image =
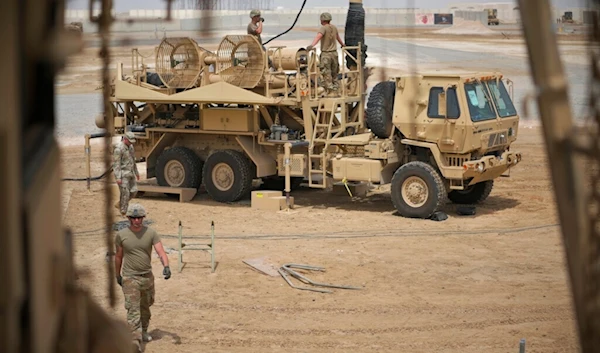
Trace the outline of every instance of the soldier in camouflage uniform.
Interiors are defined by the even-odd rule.
[[[164,267],[163,274],[165,279],[169,279],[171,275],[168,259],[163,247],[160,237],[155,230],[143,225],[143,220],[146,215],[146,211],[141,205],[133,203],[129,205],[126,215],[130,222],[130,226],[118,232],[115,239],[115,266],[118,284],[122,286],[124,297],[125,308],[127,312],[127,321],[131,329],[135,348],[141,351],[141,341],[149,342],[152,338],[148,332],[149,321],[151,317],[150,306],[154,304],[155,293],[151,259],[152,247],[154,247]]]
[[[259,43],[262,45],[262,41],[261,34],[263,30],[263,24],[264,20],[261,16],[260,10],[254,10],[250,11],[250,15],[251,21],[247,27],[247,33],[251,35],[255,36]]]
[[[120,200],[114,206],[119,209],[122,216],[126,214],[129,202],[136,194],[138,190],[136,180],[139,180],[139,174],[135,160],[133,143],[136,141],[135,136],[132,132],[126,132],[121,142],[114,147],[113,154],[113,170],[115,178],[120,190]]]
[[[321,40],[321,50],[319,66],[321,75],[323,80],[323,86],[325,89],[328,96],[333,97],[339,96],[338,92],[339,86],[338,73],[339,75],[339,64],[336,40],[343,48],[345,46],[339,34],[337,27],[331,24],[332,17],[330,13],[325,12],[320,15],[321,26],[312,44],[307,47],[307,50],[312,50],[317,43]]]
[[[261,45],[264,52],[266,52],[266,48],[262,43],[262,39],[261,35],[264,29],[264,18],[261,17],[261,11],[257,9],[252,9],[249,15],[251,19],[247,27],[247,34],[254,36]],[[274,68],[273,64],[272,59],[268,57],[268,63],[270,68]],[[253,50],[249,47],[249,55],[258,55],[251,52]]]

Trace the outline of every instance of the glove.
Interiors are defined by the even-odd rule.
[[[266,21],[265,20],[265,19],[261,17],[260,20],[262,22]]]
[[[165,266],[163,272],[163,273],[165,280],[168,280],[171,276],[171,272],[169,266]]]
[[[120,275],[116,277],[117,282],[122,288],[122,275],[121,277]]]
[[[308,45],[310,46],[307,46],[306,50],[307,48],[307,51],[311,51],[314,47],[312,45]]]

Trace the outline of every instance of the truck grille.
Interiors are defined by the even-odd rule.
[[[506,145],[508,141],[507,140],[508,132],[505,131],[503,132],[496,133],[489,135],[488,145],[488,149],[489,148],[500,145]]]
[[[465,162],[469,160],[469,158],[464,156],[450,156],[446,157],[447,163],[448,166],[453,167],[461,167],[463,166]]]

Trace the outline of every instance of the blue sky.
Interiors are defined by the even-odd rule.
[[[428,8],[442,8],[447,7],[453,3],[472,3],[503,2],[499,0],[364,0],[364,5],[369,7],[388,8],[407,8],[411,7]],[[117,11],[126,11],[132,9],[159,9],[164,7],[164,0],[113,0],[113,5]],[[343,7],[348,6],[348,0],[307,0],[306,7]],[[561,8],[570,7],[582,7],[587,2],[584,0],[551,0],[553,5]],[[282,6],[286,8],[299,8],[303,0],[274,0],[274,6]],[[75,9],[86,9],[88,5],[89,0],[68,0],[68,8]]]

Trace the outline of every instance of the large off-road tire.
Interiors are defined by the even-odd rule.
[[[260,185],[260,189],[265,190],[271,190],[284,191],[285,187],[285,177],[275,176],[277,177],[270,177],[262,178],[262,184]],[[299,188],[304,179],[303,177],[290,177],[290,186],[292,191]]]
[[[252,187],[253,175],[253,170],[251,161],[241,152],[233,150],[220,150],[213,153],[208,157],[204,165],[203,172],[203,178],[205,187],[208,194],[215,200],[221,202],[235,202],[249,195]]]
[[[156,177],[157,181],[160,186],[165,186],[189,188],[197,188],[201,185],[202,179],[202,172],[203,164],[201,159],[191,150],[185,147],[178,146],[166,149],[158,156],[156,167]]]
[[[482,202],[489,196],[492,190],[493,186],[493,180],[489,180],[475,184],[469,187],[464,190],[453,190],[448,194],[448,198],[454,203],[459,204],[474,204]]]
[[[367,125],[376,136],[380,138],[388,138],[392,134],[393,126],[393,109],[395,97],[395,82],[391,81],[385,81],[377,84],[370,93],[367,105],[366,114],[366,121]]]
[[[412,218],[420,218],[427,219],[440,209],[445,202],[447,193],[445,185],[439,173],[430,165],[423,162],[415,161],[406,164],[397,169],[392,178],[391,185],[391,195],[392,201],[396,209],[401,216]]]

